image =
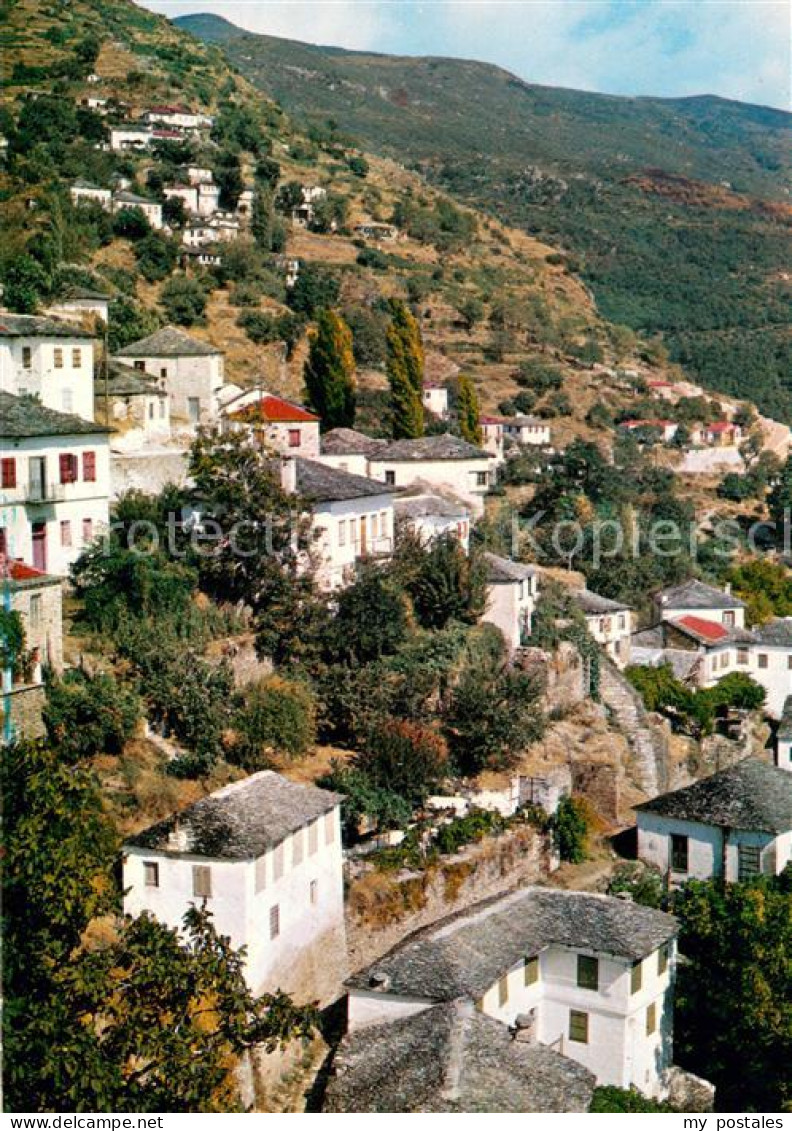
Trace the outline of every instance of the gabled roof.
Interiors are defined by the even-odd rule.
[[[102,192],[109,192],[109,190],[103,188],[83,178],[77,178],[72,184],[72,188],[77,188],[87,190]]]
[[[108,394],[119,396],[130,396],[141,395],[167,397],[166,391],[159,386],[154,378],[142,371],[121,362],[114,358],[109,360],[108,371]],[[94,400],[101,401],[105,391],[104,380],[104,374],[100,371],[96,376],[94,383]]]
[[[670,622],[688,634],[705,643],[722,643],[730,638],[730,631],[721,624],[707,619],[691,615],[686,615]]]
[[[792,647],[792,618],[776,618],[765,624],[755,627],[752,631],[753,638],[757,644],[771,646]]]
[[[60,298],[55,300],[55,306],[59,303],[79,300],[108,301],[113,297],[106,292],[101,291],[82,286],[72,286],[65,289]]]
[[[92,339],[96,335],[69,322],[41,316],[13,314],[2,311],[0,315],[0,338],[35,337],[56,337],[68,339]]]
[[[142,339],[124,346],[115,353],[119,357],[175,357],[190,356],[194,357],[219,355],[221,351],[207,343],[191,336],[174,326],[169,325]]]
[[[454,502],[441,495],[425,493],[416,495],[401,496],[396,498],[394,502],[394,510],[398,516],[408,518],[433,517],[456,519],[461,521],[470,517],[470,511],[460,502]]]
[[[42,436],[69,435],[104,435],[114,430],[99,424],[75,415],[59,412],[43,406],[39,400],[32,396],[17,396],[0,390],[0,439],[21,439]]]
[[[287,836],[317,819],[340,804],[341,796],[329,791],[291,781],[273,771],[265,770],[220,789],[183,810],[127,839],[125,847],[141,848],[176,856],[185,854],[213,859],[244,860],[256,859]]]
[[[370,437],[362,432],[348,428],[336,428],[324,434],[321,440],[321,449],[323,454],[354,455],[358,454],[367,455],[382,451],[387,445],[387,441]]]
[[[491,583],[510,583],[519,582],[534,576],[536,571],[533,566],[496,555],[485,551],[483,556],[487,567],[487,580]]]
[[[792,773],[750,757],[730,768],[699,781],[688,787],[664,794],[635,807],[636,811],[653,813],[666,817],[714,826],[779,834],[792,830]]]
[[[487,452],[449,433],[439,435],[427,436],[414,439],[397,440],[387,444],[371,456],[378,461],[399,462],[411,462],[443,460],[464,460],[479,459],[488,461],[490,457]]]
[[[677,921],[666,913],[603,895],[557,889],[529,888],[475,906],[413,935],[384,956],[350,978],[347,984],[354,988],[371,990],[382,983],[382,975],[386,977],[387,993],[438,1002],[467,997],[477,1001],[500,977],[521,961],[553,944],[635,962],[645,957],[676,934]]]
[[[353,1031],[344,1038],[335,1056],[323,1107],[324,1112],[535,1112],[587,1111],[596,1081],[590,1070],[544,1045],[515,1041],[506,1025],[474,1009],[471,1002],[455,1002],[436,1006],[394,1021]]]
[[[506,418],[504,422],[506,426],[531,427],[545,427],[549,428],[549,424],[547,420],[534,416],[522,414],[518,414],[513,417]]]
[[[296,470],[297,492],[310,502],[318,503],[327,502],[338,502],[360,498],[392,495],[393,489],[383,482],[327,466],[318,462],[301,458],[295,458]]]
[[[657,592],[654,598],[656,604],[660,606],[708,609],[724,609],[745,608],[744,602],[734,595],[695,579],[691,579],[679,585],[666,588]]]
[[[229,408],[228,415],[230,419],[253,423],[319,423],[319,417],[313,414],[303,407],[271,394],[265,393],[254,402],[248,402],[237,409],[233,409],[233,401]]]
[[[140,205],[155,205],[160,206],[158,201],[148,198],[142,196],[126,190],[118,191],[114,196],[114,200],[125,204]]]
[[[572,596],[575,602],[585,615],[606,615],[630,610],[631,606],[624,602],[617,601],[603,596],[587,589],[575,591]]]

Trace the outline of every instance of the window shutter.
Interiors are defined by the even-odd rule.
[[[67,453],[61,453],[59,457],[60,481],[63,484],[72,482],[71,473],[71,455]]]
[[[83,453],[83,479],[87,482],[96,482],[96,454],[92,451],[87,451]]]
[[[13,488],[17,486],[16,475],[16,460],[13,458],[4,458],[2,461],[2,488]]]

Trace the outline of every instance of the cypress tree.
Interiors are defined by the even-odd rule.
[[[395,438],[415,438],[424,434],[424,415],[422,395],[424,360],[423,345],[418,324],[404,303],[394,300],[391,303],[391,320],[387,333],[388,356],[387,361],[387,372],[391,390],[391,402],[393,418],[393,434]]]
[[[479,447],[482,442],[482,434],[479,417],[480,413],[478,398],[472,380],[466,375],[462,375],[459,380],[459,389],[457,409],[460,433],[463,439]]]
[[[355,369],[351,331],[343,319],[332,310],[321,310],[317,318],[317,327],[311,339],[309,354],[304,367],[304,378],[309,406],[320,416],[323,431],[339,427],[350,427],[354,425],[356,404]]]

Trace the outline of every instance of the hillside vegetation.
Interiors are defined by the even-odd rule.
[[[430,179],[501,218],[567,250],[570,264],[591,286],[604,316],[646,335],[662,335],[673,356],[698,380],[726,393],[748,393],[766,412],[792,420],[792,276],[788,271],[792,242],[790,114],[705,96],[685,99],[622,98],[535,86],[489,64],[438,58],[403,58],[323,48],[244,32],[215,15],[182,16],[178,22],[198,36],[219,45],[245,76],[307,122],[333,120],[374,149],[421,170]]]

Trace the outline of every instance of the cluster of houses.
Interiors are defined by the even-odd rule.
[[[687,428],[687,447],[706,447],[733,448],[738,446],[745,436],[741,425],[729,420],[721,420],[708,424],[694,424]],[[662,419],[627,419],[619,425],[620,430],[640,438],[655,438],[667,443],[673,442],[682,425],[673,420]]]

